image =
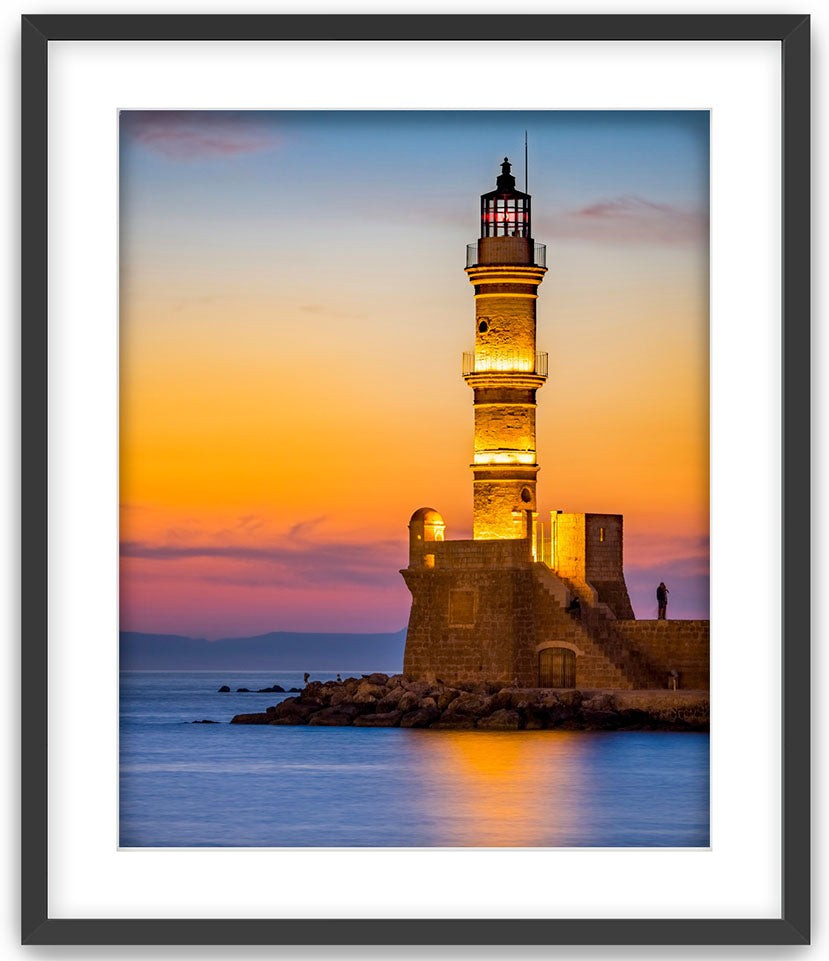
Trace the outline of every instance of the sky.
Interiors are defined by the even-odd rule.
[[[656,616],[655,584],[668,583],[671,617],[708,617],[708,112],[587,112],[128,112],[120,119],[121,629],[215,638],[275,631],[396,631],[407,624],[410,596],[398,571],[408,564],[408,519],[422,505],[442,512],[450,539],[472,537],[472,393],[461,378],[461,357],[474,343],[474,295],[464,271],[466,245],[478,237],[479,195],[492,189],[505,155],[524,189],[523,134],[528,131],[534,239],[547,245],[547,270],[538,301],[538,349],[549,352],[550,377],[537,396],[540,519],[553,510],[624,513],[626,578],[637,617]]]

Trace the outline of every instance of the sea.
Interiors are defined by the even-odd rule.
[[[228,724],[234,714],[260,712],[291,694],[237,693],[236,688],[303,687],[302,672],[122,672],[120,706],[120,843],[122,847],[707,847],[709,843],[709,736],[701,733],[540,731],[503,732],[239,725]],[[336,673],[313,673],[312,680],[334,680]],[[222,684],[231,687],[231,693],[218,693]],[[341,671],[343,678],[361,672]]]

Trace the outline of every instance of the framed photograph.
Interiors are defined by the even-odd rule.
[[[39,16],[23,17],[23,943],[611,944],[806,943],[809,937],[809,613],[798,597],[809,568],[809,18],[791,16]]]

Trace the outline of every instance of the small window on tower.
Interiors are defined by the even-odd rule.
[[[449,590],[449,625],[459,627],[472,627],[475,623],[475,592],[471,590]]]
[[[604,542],[605,540],[605,529],[604,527],[600,527],[599,531],[600,537],[600,542]]]
[[[532,499],[532,494],[528,488],[524,488],[521,492],[521,500],[525,503],[529,503]]]
[[[478,328],[479,332],[484,333],[488,330],[488,323],[485,321],[481,321],[478,326]]]

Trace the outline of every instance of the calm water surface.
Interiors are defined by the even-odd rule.
[[[121,846],[707,846],[709,842],[709,740],[706,734],[647,732],[459,732],[418,730],[190,724],[195,718],[227,722],[236,713],[260,711],[289,695],[217,693],[218,687],[303,686],[301,673],[202,672],[126,672],[121,674],[121,765],[120,814]],[[312,679],[327,680],[336,675],[314,674]]]

